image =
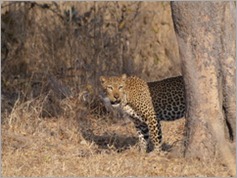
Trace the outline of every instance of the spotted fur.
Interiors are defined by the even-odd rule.
[[[176,76],[178,77],[173,77],[165,79],[160,81],[150,82],[147,83],[151,94],[153,105],[154,106],[157,117],[161,120],[171,121],[177,119],[181,118],[184,116],[185,110],[185,91],[183,77],[181,76]]]

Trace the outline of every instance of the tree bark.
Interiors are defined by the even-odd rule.
[[[230,134],[229,136],[233,141],[234,144],[236,141],[236,68],[232,66],[236,66],[236,33],[236,26],[235,21],[236,17],[235,12],[235,7],[234,3],[231,4],[227,3],[224,7],[224,13],[222,23],[222,30],[223,34],[221,37],[222,45],[220,63],[221,67],[221,71],[223,75],[223,107],[227,124],[229,128]]]
[[[226,139],[225,130],[227,128],[232,131],[233,136],[235,139],[235,110],[236,106],[235,95],[235,26],[235,16],[233,16],[234,2],[172,2],[171,7],[175,30],[178,42],[183,75],[185,83],[187,107],[187,134],[185,152],[185,156],[197,157],[203,160],[208,161],[221,155],[228,165],[234,175],[236,174],[235,165],[235,156],[230,149],[228,139]],[[232,39],[229,44],[228,39]],[[226,125],[225,118],[229,126]],[[222,111],[224,106],[225,112]]]

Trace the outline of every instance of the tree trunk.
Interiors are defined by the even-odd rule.
[[[235,17],[236,19],[235,13],[235,9],[234,2],[231,6],[228,2],[225,6],[222,27],[223,34],[221,38],[222,42],[222,46],[220,63],[223,76],[223,107],[225,114],[226,121],[229,128],[229,136],[233,141],[234,144],[236,141],[236,68],[232,66],[236,66],[236,32]]]
[[[180,57],[186,90],[187,112],[187,135],[185,151],[185,156],[197,157],[203,160],[208,161],[221,155],[231,169],[235,176],[235,155],[230,151],[229,142],[225,135],[225,130],[229,129],[231,134],[235,137],[235,110],[236,106],[235,99],[235,26],[235,17],[233,12],[234,2],[172,2],[171,5],[175,30],[179,46]],[[226,112],[222,112],[224,107]],[[229,38],[231,41],[229,44]],[[227,127],[226,122],[229,126]]]

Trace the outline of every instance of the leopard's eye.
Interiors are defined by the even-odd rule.
[[[123,85],[120,85],[119,88],[119,90],[123,88]]]
[[[107,86],[108,91],[109,90],[113,90],[113,87],[111,86]]]

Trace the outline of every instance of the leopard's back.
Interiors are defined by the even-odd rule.
[[[176,76],[178,77],[173,77],[165,79],[160,81],[152,82],[148,82],[148,86],[150,91],[151,96],[153,105],[158,118],[161,120],[171,121],[177,119],[178,119],[183,117],[185,113],[185,91],[183,77],[181,76]]]

